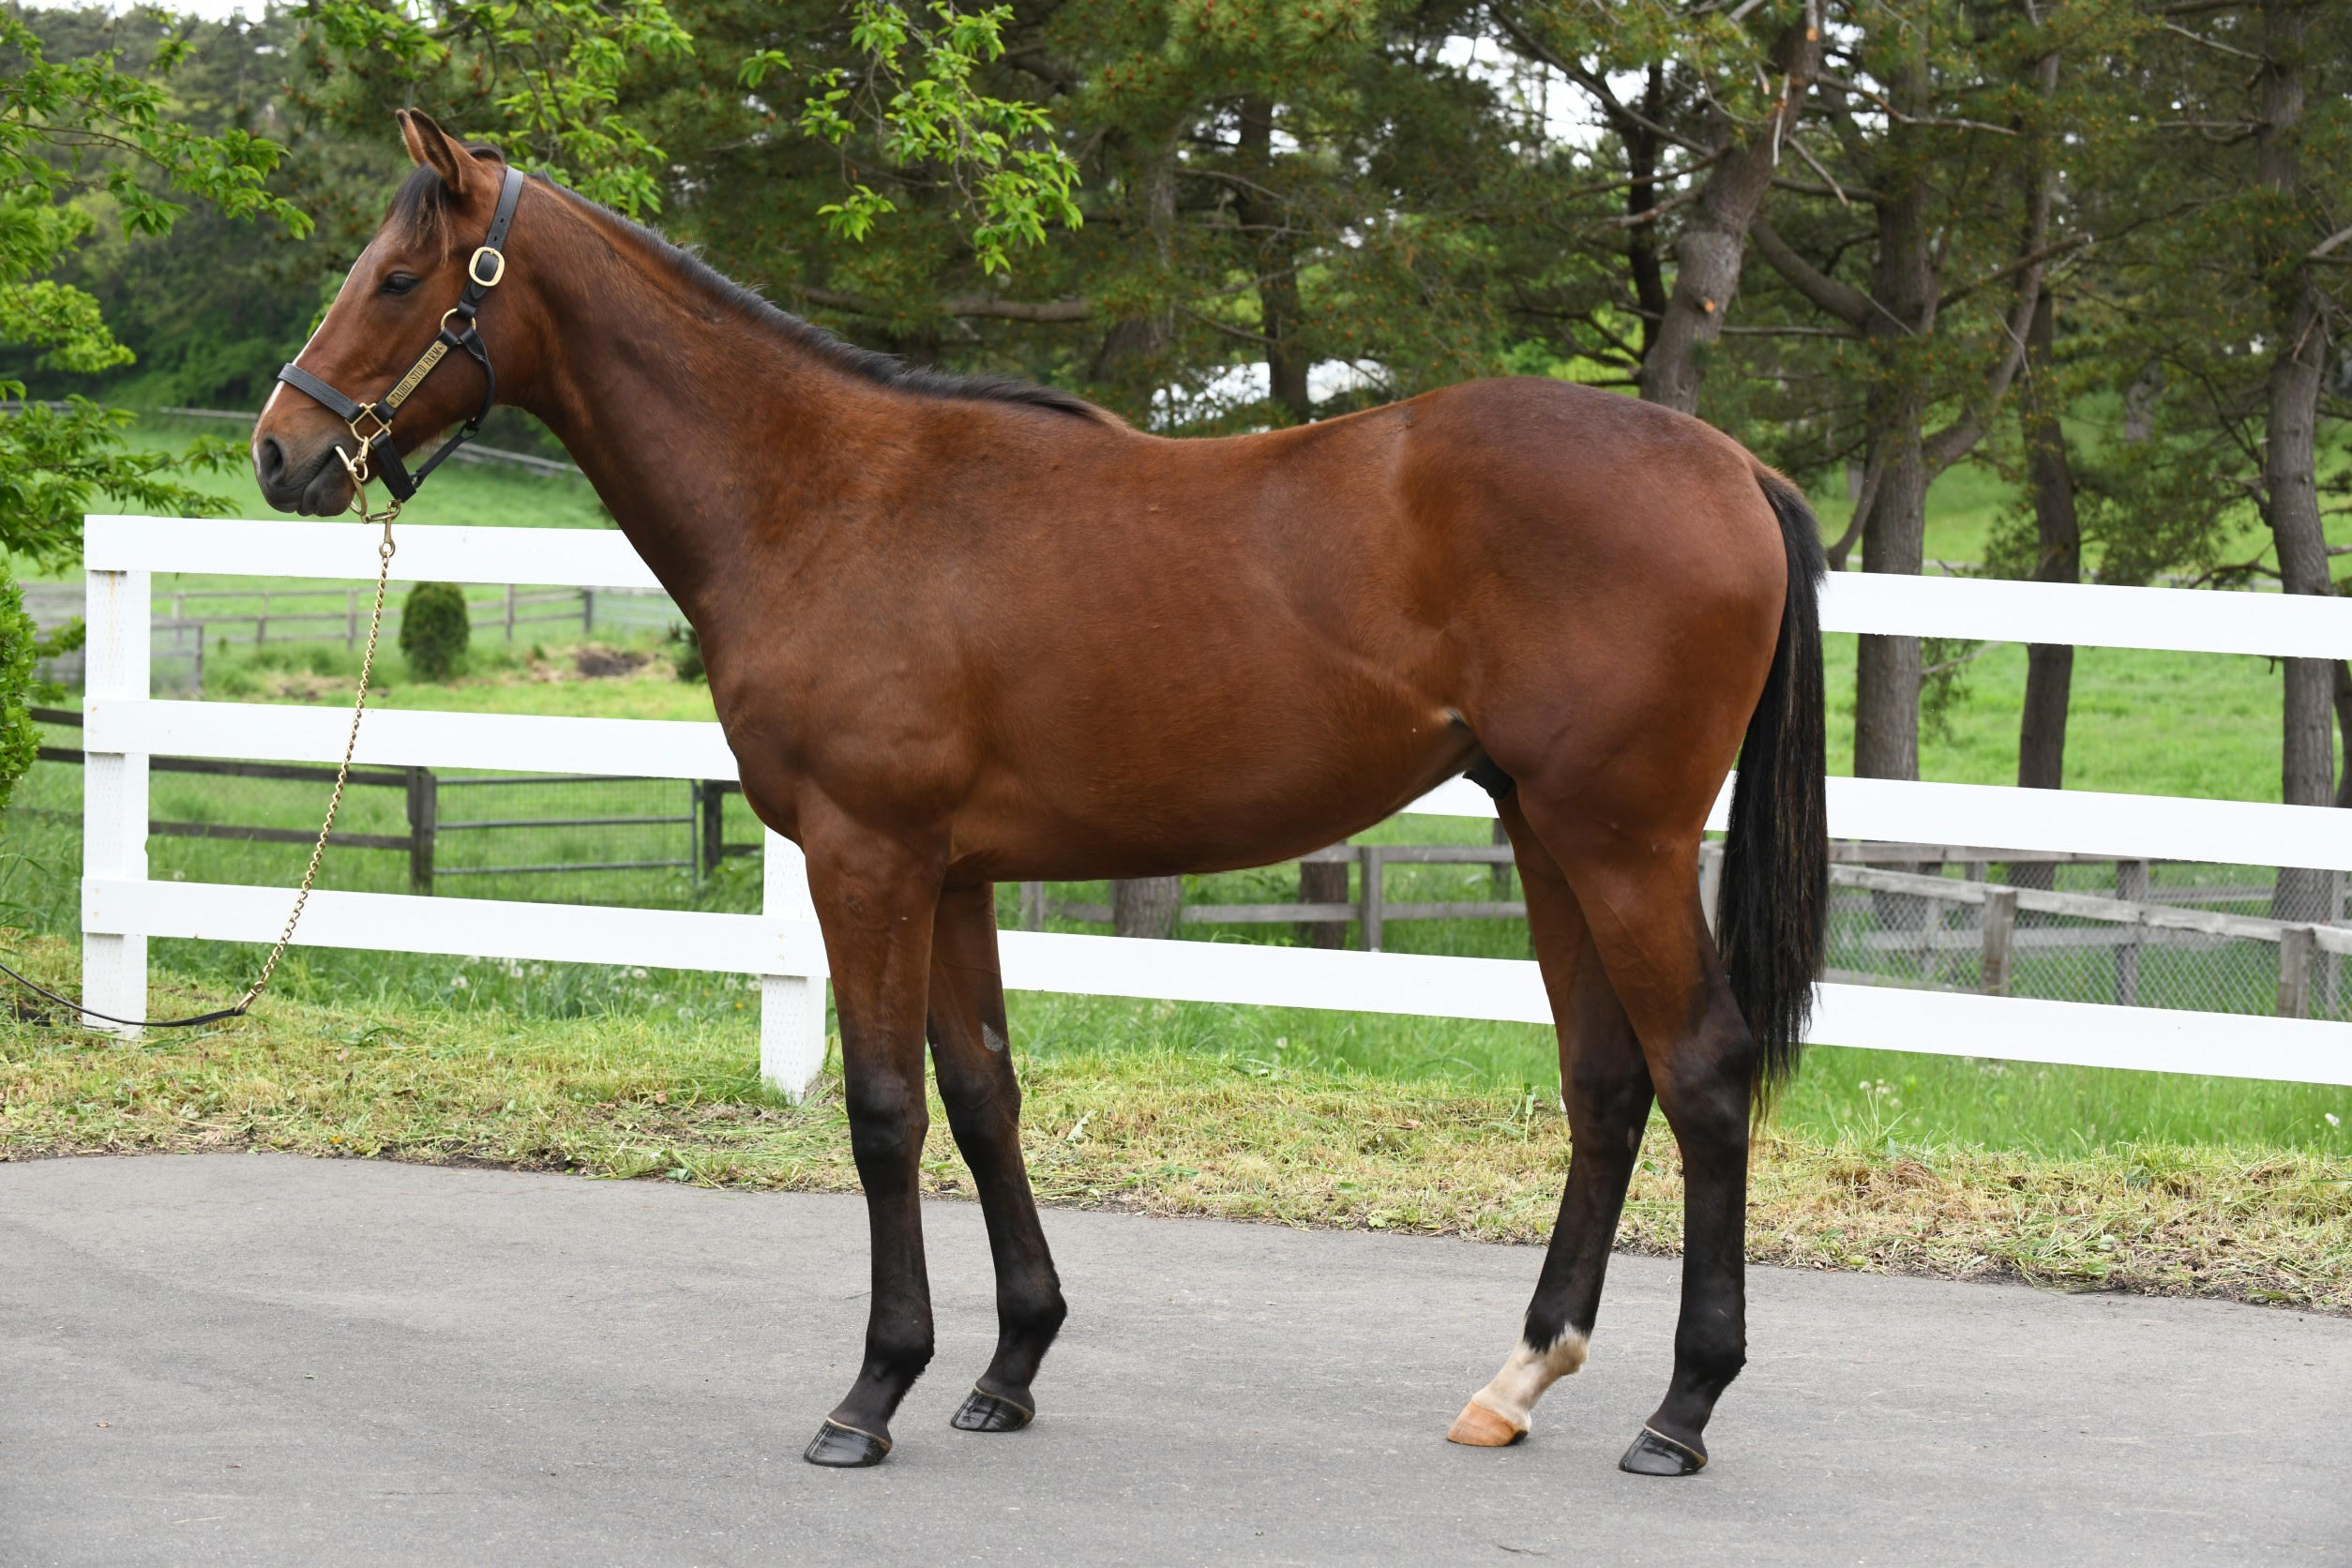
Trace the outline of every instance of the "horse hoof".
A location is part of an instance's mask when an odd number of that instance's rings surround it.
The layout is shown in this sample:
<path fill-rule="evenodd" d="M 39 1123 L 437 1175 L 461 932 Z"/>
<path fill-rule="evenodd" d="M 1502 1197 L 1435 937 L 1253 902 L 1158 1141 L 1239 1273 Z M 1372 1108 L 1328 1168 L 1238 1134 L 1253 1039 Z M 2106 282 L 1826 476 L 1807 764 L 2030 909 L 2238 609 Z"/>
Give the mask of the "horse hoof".
<path fill-rule="evenodd" d="M 1449 1441 L 1461 1445 L 1492 1448 L 1511 1446 L 1522 1441 L 1527 1436 L 1527 1428 L 1513 1426 L 1508 1421 L 1486 1407 L 1474 1400 L 1467 1405 L 1447 1434 Z"/>
<path fill-rule="evenodd" d="M 805 1451 L 804 1459 L 810 1464 L 829 1468 L 867 1468 L 880 1464 L 891 1449 L 890 1440 L 841 1425 L 828 1419 Z"/>
<path fill-rule="evenodd" d="M 1632 1474 L 1667 1477 L 1685 1476 L 1696 1473 L 1706 1465 L 1707 1457 L 1703 1448 L 1693 1447 L 1665 1437 L 1646 1426 L 1620 1461 L 1620 1470 Z"/>
<path fill-rule="evenodd" d="M 956 1429 L 970 1432 L 991 1433 L 1017 1431 L 1028 1425 L 1033 1419 L 1034 1411 L 1003 1397 L 990 1395 L 975 1386 L 950 1422 Z"/>

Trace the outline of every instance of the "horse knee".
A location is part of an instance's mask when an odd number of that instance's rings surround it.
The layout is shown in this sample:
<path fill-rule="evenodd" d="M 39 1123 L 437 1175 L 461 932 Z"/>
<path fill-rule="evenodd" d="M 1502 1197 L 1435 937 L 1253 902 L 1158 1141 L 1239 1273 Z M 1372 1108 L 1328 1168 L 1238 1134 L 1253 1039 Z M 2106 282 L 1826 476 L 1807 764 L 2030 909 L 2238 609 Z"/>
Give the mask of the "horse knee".
<path fill-rule="evenodd" d="M 928 1131 L 928 1111 L 921 1093 L 896 1082 L 852 1081 L 844 1093 L 853 1156 L 863 1171 L 869 1164 L 878 1168 L 910 1162 L 919 1155 Z"/>

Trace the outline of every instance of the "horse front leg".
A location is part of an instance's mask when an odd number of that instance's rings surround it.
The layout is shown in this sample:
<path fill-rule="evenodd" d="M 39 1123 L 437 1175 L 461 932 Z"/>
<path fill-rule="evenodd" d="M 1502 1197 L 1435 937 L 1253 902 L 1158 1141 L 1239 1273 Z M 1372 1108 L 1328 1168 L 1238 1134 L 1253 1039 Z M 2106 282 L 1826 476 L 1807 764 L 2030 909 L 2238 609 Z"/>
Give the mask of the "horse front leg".
<path fill-rule="evenodd" d="M 925 1018 L 942 857 L 926 848 L 854 831 L 807 839 L 812 897 L 826 941 L 842 1041 L 845 1093 L 853 1155 L 867 1201 L 871 1241 L 871 1294 L 864 1362 L 849 1393 L 825 1420 L 803 1455 L 811 1464 L 843 1468 L 878 1465 L 892 1447 L 888 1422 L 934 1353 L 933 1324 L 922 1235 L 919 1163 L 928 1127 L 924 1081 Z"/>
<path fill-rule="evenodd" d="M 993 1358 L 951 1422 L 958 1429 L 976 1432 L 1012 1431 L 1028 1425 L 1036 1411 L 1031 1384 L 1067 1312 L 1028 1178 L 1019 1140 L 1020 1091 L 1010 1057 L 991 885 L 945 892 L 940 900 L 933 942 L 928 1031 L 942 1097 L 953 1133 L 977 1186 L 996 1273 L 1000 1337 Z"/>

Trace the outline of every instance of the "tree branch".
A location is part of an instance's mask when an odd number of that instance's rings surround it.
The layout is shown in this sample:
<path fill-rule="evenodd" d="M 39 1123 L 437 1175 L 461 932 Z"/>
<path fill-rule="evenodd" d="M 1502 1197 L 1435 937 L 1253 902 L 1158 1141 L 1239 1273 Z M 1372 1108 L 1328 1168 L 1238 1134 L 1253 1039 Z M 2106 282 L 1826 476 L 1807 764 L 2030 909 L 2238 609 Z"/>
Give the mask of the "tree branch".
<path fill-rule="evenodd" d="M 1750 232 L 1767 259 L 1800 294 L 1819 309 L 1861 330 L 1880 308 L 1867 294 L 1825 275 L 1815 268 L 1784 241 L 1771 224 L 1759 216 L 1754 222 Z"/>

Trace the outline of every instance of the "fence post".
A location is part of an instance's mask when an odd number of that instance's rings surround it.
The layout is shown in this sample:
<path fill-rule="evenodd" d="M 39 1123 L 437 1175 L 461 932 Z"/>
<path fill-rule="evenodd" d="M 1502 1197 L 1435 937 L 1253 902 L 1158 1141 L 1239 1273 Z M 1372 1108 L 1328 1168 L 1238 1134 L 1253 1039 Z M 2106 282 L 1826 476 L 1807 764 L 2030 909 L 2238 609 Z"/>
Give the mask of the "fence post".
<path fill-rule="evenodd" d="M 2315 934 L 2310 927 L 2295 927 L 2281 933 L 2279 969 L 2276 1013 L 2281 1017 L 2301 1018 L 2311 1016 L 2312 973 L 2316 951 Z"/>
<path fill-rule="evenodd" d="M 1508 901 L 1511 897 L 1514 867 L 1511 863 L 1499 861 L 1492 867 L 1491 896 L 1495 901 Z M 1491 842 L 1494 847 L 1507 847 L 1510 843 L 1508 830 L 1499 816 L 1492 825 Z"/>
<path fill-rule="evenodd" d="M 82 992 L 84 1003 L 98 1011 L 131 1018 L 143 1017 L 146 1007 L 146 942 L 143 935 L 91 930 L 87 884 L 98 881 L 147 881 L 148 757 L 143 753 L 84 752 L 84 886 Z M 140 701 L 148 698 L 150 679 L 151 573 L 145 571 L 89 571 L 86 575 L 85 713 L 106 702 Z M 84 1015 L 85 1027 L 136 1038 L 140 1030 L 106 1024 Z"/>
<path fill-rule="evenodd" d="M 1383 927 L 1382 853 L 1380 846 L 1367 844 L 1358 846 L 1360 865 L 1359 917 L 1365 952 L 1382 951 Z"/>
<path fill-rule="evenodd" d="M 430 897 L 433 892 L 437 830 L 437 777 L 430 769 L 423 767 L 407 768 L 407 813 L 410 829 L 410 892 Z"/>
<path fill-rule="evenodd" d="M 697 870 L 698 881 L 716 872 L 724 857 L 724 809 L 725 787 L 722 781 L 701 781 L 693 786 L 697 795 L 700 818 L 700 864 Z"/>
<path fill-rule="evenodd" d="M 593 635 L 593 627 L 595 609 L 595 589 L 584 587 L 581 591 L 582 613 L 582 630 L 584 635 Z"/>
<path fill-rule="evenodd" d="M 1983 912 L 1983 944 L 1980 970 L 1980 990 L 1988 995 L 2009 995 L 2012 984 L 2013 939 L 2019 894 L 2015 887 L 1987 886 Z"/>
<path fill-rule="evenodd" d="M 2115 970 L 2115 1003 L 2119 1005 L 2137 1005 L 2141 967 L 2140 922 L 2125 927 L 2123 942 L 2116 948 Z M 2149 863 L 2139 860 L 2119 860 L 2117 864 L 2117 896 L 2120 900 L 2136 904 L 2143 903 L 2149 897 Z"/>
<path fill-rule="evenodd" d="M 346 589 L 346 630 L 347 651 L 355 649 L 357 629 L 356 609 L 357 605 L 357 589 Z"/>
<path fill-rule="evenodd" d="M 1042 930 L 1045 923 L 1045 883 L 1041 882 L 1024 882 L 1019 884 L 1019 922 L 1021 929 L 1033 931 Z"/>
<path fill-rule="evenodd" d="M 811 975 L 761 975 L 761 1078 L 797 1103 L 821 1073 L 826 1056 L 826 982 Z M 763 829 L 763 912 L 772 917 L 814 919 L 814 911 L 808 889 L 805 858 L 797 844 Z"/>
<path fill-rule="evenodd" d="M 1302 903 L 1346 903 L 1349 899 L 1349 870 L 1345 860 L 1318 861 L 1303 860 L 1299 867 L 1299 898 Z M 1343 949 L 1346 945 L 1346 920 L 1334 921 L 1303 921 L 1296 925 L 1297 940 L 1304 944 L 1326 949 Z"/>
<path fill-rule="evenodd" d="M 516 626 L 516 585 L 509 583 L 505 586 L 504 608 L 505 628 L 505 640 L 509 645 L 513 643 Z"/>

